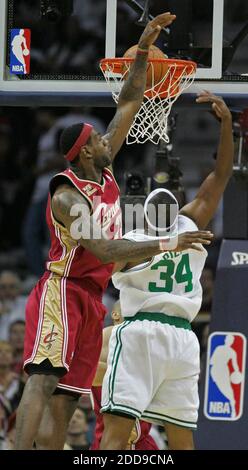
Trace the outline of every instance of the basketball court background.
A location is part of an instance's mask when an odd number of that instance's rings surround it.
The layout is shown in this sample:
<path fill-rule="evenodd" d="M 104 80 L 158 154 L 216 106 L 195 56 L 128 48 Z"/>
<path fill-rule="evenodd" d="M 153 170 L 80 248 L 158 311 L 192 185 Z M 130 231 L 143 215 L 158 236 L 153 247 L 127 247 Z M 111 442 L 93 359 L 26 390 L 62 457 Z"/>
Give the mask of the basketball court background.
<path fill-rule="evenodd" d="M 212 165 L 218 137 L 218 125 L 205 106 L 198 107 L 194 102 L 196 93 L 203 89 L 222 95 L 233 111 L 236 146 L 234 175 L 225 194 L 223 207 L 215 219 L 214 230 L 217 236 L 216 253 L 221 243 L 214 289 L 214 297 L 209 331 L 240 332 L 246 337 L 248 332 L 247 309 L 248 249 L 248 169 L 248 121 L 247 117 L 248 99 L 247 34 L 248 8 L 246 0 L 210 0 L 203 2 L 192 0 L 155 0 L 151 2 L 150 14 L 155 15 L 163 11 L 170 11 L 177 14 L 177 20 L 169 35 L 167 30 L 161 34 L 157 45 L 168 55 L 174 57 L 193 58 L 198 64 L 195 84 L 177 101 L 172 111 L 171 136 L 172 148 L 163 147 L 159 149 L 151 144 L 143 146 L 124 147 L 117 160 L 116 171 L 123 193 L 128 193 L 128 178 L 123 178 L 124 173 L 137 173 L 142 180 L 136 194 L 142 195 L 159 166 L 168 165 L 168 157 L 181 169 L 188 199 L 192 198 L 201 180 Z M 2 0 L 0 6 L 0 41 L 1 45 L 0 64 L 0 134 L 5 137 L 10 131 L 14 144 L 13 151 L 18 153 L 28 148 L 28 159 L 19 160 L 18 166 L 32 166 L 33 119 L 37 108 L 47 107 L 55 112 L 57 118 L 66 118 L 70 106 L 70 114 L 89 115 L 96 121 L 103 131 L 113 114 L 114 101 L 98 66 L 100 58 L 120 56 L 137 41 L 142 31 L 136 22 L 140 17 L 145 1 L 102 0 L 97 2 L 74 0 L 74 14 L 58 24 L 40 17 L 40 1 Z M 205 366 L 204 360 L 200 387 L 201 397 L 199 429 L 195 436 L 197 449 L 248 449 L 245 424 L 248 418 L 247 397 L 247 380 L 245 375 L 242 417 L 236 421 L 209 420 L 203 413 L 205 382 Z M 25 281 L 29 273 L 22 249 L 21 234 L 13 238 L 13 244 L 7 245 L 5 220 L 2 215 L 6 206 L 6 194 L 10 194 L 10 182 L 14 171 L 14 163 L 10 178 L 4 168 L 2 180 L 1 231 L 2 245 L 0 255 L 0 269 L 17 269 Z M 11 56 L 11 29 L 31 29 L 30 60 L 30 74 L 20 75 L 10 74 Z M 20 224 L 24 217 L 24 209 L 21 217 L 10 215 L 12 220 L 11 231 L 15 230 L 15 218 Z M 18 192 L 11 208 L 18 212 Z M 210 253 L 209 263 L 217 257 Z M 21 190 L 25 189 L 24 177 Z M 220 222 L 223 214 L 225 223 Z"/>

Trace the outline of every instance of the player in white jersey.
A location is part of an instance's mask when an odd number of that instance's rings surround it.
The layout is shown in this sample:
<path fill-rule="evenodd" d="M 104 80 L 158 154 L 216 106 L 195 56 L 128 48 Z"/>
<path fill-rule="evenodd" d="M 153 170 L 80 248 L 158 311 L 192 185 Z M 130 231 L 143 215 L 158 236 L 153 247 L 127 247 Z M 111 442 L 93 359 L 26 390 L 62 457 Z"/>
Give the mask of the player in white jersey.
<path fill-rule="evenodd" d="M 198 392 L 199 360 L 199 343 L 191 328 L 190 324 L 200 309 L 202 298 L 200 279 L 207 253 L 203 246 L 198 245 L 191 249 L 179 252 L 165 252 L 152 258 L 118 266 L 112 282 L 120 291 L 120 300 L 124 323 L 114 328 L 111 337 L 107 371 L 103 382 L 102 399 L 102 409 L 105 429 L 101 444 L 101 449 L 125 449 L 130 431 L 136 418 L 164 424 L 170 449 L 194 449 L 192 430 L 196 429 L 199 403 Z M 178 232 L 204 230 L 213 216 L 232 172 L 233 156 L 232 118 L 229 110 L 221 98 L 204 91 L 198 98 L 196 102 L 211 102 L 213 111 L 221 122 L 221 134 L 215 168 L 203 183 L 195 199 L 182 208 L 177 218 Z M 132 240 L 137 243 L 148 239 L 147 231 L 136 230 L 125 235 L 125 239 Z M 161 203 L 160 199 L 166 197 L 166 204 L 173 204 L 173 195 L 155 192 L 149 202 L 157 207 Z"/>

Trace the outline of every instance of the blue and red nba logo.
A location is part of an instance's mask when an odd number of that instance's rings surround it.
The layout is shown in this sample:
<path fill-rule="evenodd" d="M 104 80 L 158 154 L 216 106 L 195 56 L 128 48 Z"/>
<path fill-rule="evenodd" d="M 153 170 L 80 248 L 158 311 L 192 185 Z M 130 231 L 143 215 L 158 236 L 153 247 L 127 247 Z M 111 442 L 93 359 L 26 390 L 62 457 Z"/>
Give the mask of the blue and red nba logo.
<path fill-rule="evenodd" d="M 222 420 L 231 421 L 238 420 L 241 416 L 243 412 L 243 401 L 244 395 L 245 373 L 246 345 L 246 339 L 243 334 L 235 332 L 215 332 L 210 335 L 208 342 L 205 394 L 204 413 L 207 418 L 214 420 Z"/>
<path fill-rule="evenodd" d="M 11 29 L 10 53 L 10 74 L 23 75 L 30 73 L 30 51 L 31 37 L 31 33 L 30 29 Z"/>

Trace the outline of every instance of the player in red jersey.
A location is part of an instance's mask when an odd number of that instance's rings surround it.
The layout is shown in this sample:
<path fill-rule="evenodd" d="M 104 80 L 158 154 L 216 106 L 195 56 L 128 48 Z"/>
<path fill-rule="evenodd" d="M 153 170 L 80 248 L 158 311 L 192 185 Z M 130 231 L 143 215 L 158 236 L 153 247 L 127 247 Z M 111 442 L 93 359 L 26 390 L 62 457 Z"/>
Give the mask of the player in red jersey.
<path fill-rule="evenodd" d="M 66 129 L 61 136 L 61 149 L 71 167 L 64 172 L 55 176 L 51 181 L 47 212 L 47 220 L 52 243 L 46 272 L 31 292 L 26 310 L 26 328 L 24 358 L 25 370 L 29 375 L 17 413 L 16 449 L 31 449 L 35 440 L 37 448 L 50 449 L 63 449 L 68 424 L 77 404 L 77 397 L 91 388 L 101 350 L 102 336 L 102 324 L 105 310 L 101 302 L 102 294 L 112 273 L 113 262 L 125 260 L 143 259 L 164 251 L 168 240 L 147 242 L 137 244 L 127 241 L 114 239 L 120 237 L 121 229 L 120 225 L 119 192 L 111 170 L 111 163 L 119 150 L 133 121 L 134 117 L 142 102 L 146 80 L 147 59 L 149 47 L 157 38 L 162 28 L 172 23 L 176 16 L 166 13 L 158 16 L 147 25 L 139 41 L 139 47 L 133 66 L 121 92 L 116 113 L 108 128 L 106 136 L 102 137 L 90 124 L 79 124 Z M 180 234 L 176 251 L 194 247 L 194 243 L 209 243 L 210 235 L 205 232 Z M 93 235 L 95 228 L 100 229 L 101 237 Z M 82 214 L 81 229 L 78 224 L 80 210 Z"/>
<path fill-rule="evenodd" d="M 118 300 L 115 304 L 112 312 L 113 326 L 106 327 L 103 331 L 103 343 L 98 365 L 92 388 L 92 392 L 94 403 L 94 410 L 96 417 L 96 424 L 93 444 L 91 446 L 90 450 L 99 450 L 100 444 L 104 429 L 103 414 L 100 413 L 101 405 L 101 394 L 103 378 L 107 369 L 107 361 L 110 337 L 114 326 L 121 324 L 123 321 L 120 310 L 120 303 Z M 147 422 L 136 420 L 135 424 L 129 438 L 127 450 L 159 450 L 153 438 L 149 433 L 152 425 Z"/>

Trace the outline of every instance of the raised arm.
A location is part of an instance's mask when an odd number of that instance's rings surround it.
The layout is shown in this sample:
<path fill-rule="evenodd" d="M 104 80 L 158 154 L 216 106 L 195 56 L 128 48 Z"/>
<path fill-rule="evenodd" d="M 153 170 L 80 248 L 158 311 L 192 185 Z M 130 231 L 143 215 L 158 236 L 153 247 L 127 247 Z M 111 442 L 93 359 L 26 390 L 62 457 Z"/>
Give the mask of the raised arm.
<path fill-rule="evenodd" d="M 180 213 L 185 215 L 194 220 L 200 230 L 205 229 L 214 215 L 227 184 L 232 174 L 234 152 L 234 148 L 232 128 L 232 117 L 230 112 L 223 99 L 207 92 L 205 92 L 200 95 L 196 101 L 200 103 L 208 102 L 212 103 L 212 108 L 218 118 L 221 122 L 221 126 L 220 137 L 215 168 L 204 181 L 199 190 L 194 200 L 182 208 Z"/>
<path fill-rule="evenodd" d="M 120 261 L 131 261 L 134 259 L 144 259 L 154 256 L 162 251 L 182 251 L 190 248 L 198 250 L 200 249 L 195 245 L 199 243 L 206 244 L 210 244 L 213 235 L 208 232 L 189 232 L 179 235 L 177 245 L 171 246 L 169 239 L 135 243 L 127 240 L 107 240 L 103 238 L 99 238 L 95 239 L 88 234 L 93 232 L 93 222 L 88 204 L 84 198 L 78 191 L 73 189 L 70 186 L 64 185 L 58 188 L 52 199 L 52 207 L 53 213 L 57 221 L 63 224 L 72 236 L 72 224 L 79 220 L 79 212 L 84 215 L 80 219 L 79 223 L 81 224 L 83 232 L 78 241 L 81 245 L 92 253 L 104 264 Z M 72 215 L 72 207 L 77 210 L 77 215 Z M 92 231 L 88 231 L 89 223 L 92 227 Z"/>
<path fill-rule="evenodd" d="M 112 158 L 114 158 L 122 145 L 130 128 L 135 116 L 141 105 L 145 89 L 146 79 L 147 61 L 149 48 L 156 40 L 159 35 L 162 28 L 171 24 L 176 17 L 168 12 L 157 16 L 151 21 L 147 25 L 139 41 L 137 54 L 127 80 L 124 84 L 120 94 L 116 113 L 113 119 L 110 123 L 107 130 L 106 138 L 108 138 L 112 149 Z"/>

